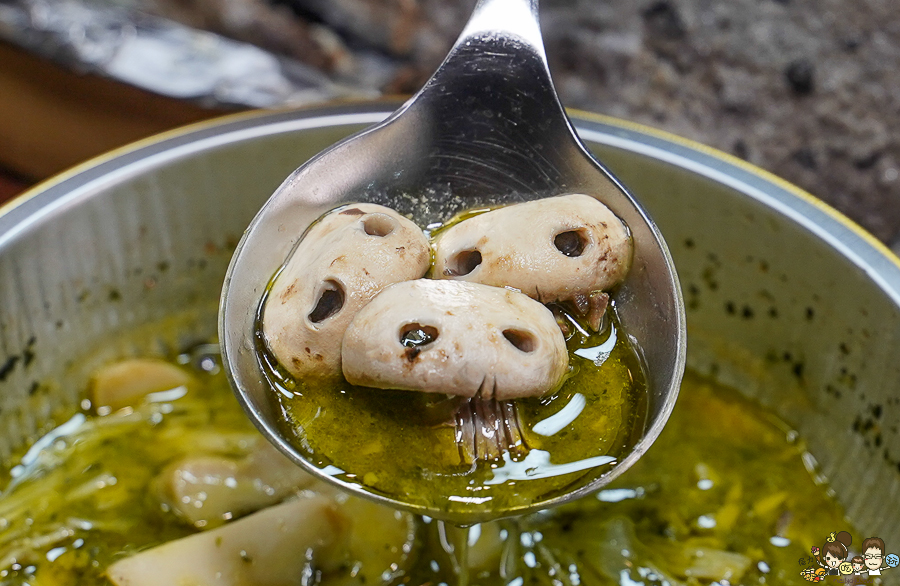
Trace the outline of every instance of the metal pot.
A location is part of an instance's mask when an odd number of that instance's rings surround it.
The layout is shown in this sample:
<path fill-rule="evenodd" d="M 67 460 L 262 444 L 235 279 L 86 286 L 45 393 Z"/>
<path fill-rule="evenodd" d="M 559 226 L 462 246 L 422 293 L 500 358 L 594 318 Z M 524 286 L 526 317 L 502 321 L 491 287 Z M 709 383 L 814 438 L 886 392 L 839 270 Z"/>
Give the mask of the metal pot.
<path fill-rule="evenodd" d="M 900 362 L 895 356 L 900 336 L 900 263 L 886 248 L 834 210 L 787 183 L 728 155 L 646 128 L 588 114 L 574 114 L 573 122 L 584 140 L 645 205 L 665 235 L 679 271 L 688 311 L 689 365 L 743 391 L 773 409 L 799 431 L 855 526 L 890 543 L 900 543 Z M 80 166 L 40 186 L 0 209 L 0 456 L 38 435 L 56 417 L 74 408 L 91 369 L 111 356 L 154 351 L 215 335 L 218 297 L 231 250 L 255 212 L 289 172 L 325 146 L 390 114 L 393 104 L 371 104 L 239 115 L 174 131 L 124 148 Z M 146 328 L 163 320 L 175 320 L 171 328 Z"/>

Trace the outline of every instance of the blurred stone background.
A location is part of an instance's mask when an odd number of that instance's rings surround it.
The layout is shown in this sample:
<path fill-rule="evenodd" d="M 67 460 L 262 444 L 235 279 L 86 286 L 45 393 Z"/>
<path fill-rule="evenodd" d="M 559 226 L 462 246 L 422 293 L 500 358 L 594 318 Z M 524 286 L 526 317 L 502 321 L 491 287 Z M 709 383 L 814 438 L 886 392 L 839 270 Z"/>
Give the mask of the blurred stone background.
<path fill-rule="evenodd" d="M 896 250 L 900 248 L 900 7 L 893 0 L 543 0 L 541 10 L 547 54 L 564 105 L 618 117 L 669 131 L 731 153 L 791 181 L 836 207 Z M 470 14 L 474 0 L 107 0 L 108 7 L 179 23 L 257 46 L 278 57 L 284 67 L 303 78 L 304 91 L 285 91 L 263 105 L 306 103 L 337 98 L 405 94 L 416 91 L 438 65 Z M 249 105 L 233 99 L 161 97 L 145 90 L 125 87 L 91 64 L 75 66 L 61 54 L 42 54 L 34 36 L 7 34 L 0 48 L 0 167 L 5 171 L 7 195 L 83 157 L 165 128 Z M 41 12 L 30 5 L 26 18 L 33 26 Z M 0 0 L 0 18 L 4 7 L 21 8 L 14 0 Z M 67 140 L 75 140 L 78 148 L 59 152 Z"/>

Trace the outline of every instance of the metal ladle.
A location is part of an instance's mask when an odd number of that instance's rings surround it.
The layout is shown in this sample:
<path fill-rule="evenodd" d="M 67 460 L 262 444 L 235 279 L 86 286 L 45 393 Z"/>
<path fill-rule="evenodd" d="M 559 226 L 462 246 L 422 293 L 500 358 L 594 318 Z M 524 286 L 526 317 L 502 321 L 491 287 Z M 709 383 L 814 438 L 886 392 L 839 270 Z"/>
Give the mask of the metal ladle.
<path fill-rule="evenodd" d="M 287 178 L 258 213 L 241 239 L 228 270 L 221 299 L 219 331 L 224 363 L 239 400 L 259 430 L 285 454 L 316 477 L 341 485 L 345 490 L 413 512 L 460 523 L 482 520 L 412 505 L 368 492 L 363 487 L 333 478 L 304 459 L 279 430 L 274 402 L 259 362 L 254 338 L 256 314 L 265 288 L 306 229 L 319 215 L 345 202 L 371 201 L 388 205 L 420 221 L 445 220 L 464 209 L 571 193 L 589 193 L 602 201 L 630 227 L 635 248 L 632 270 L 613 296 L 623 328 L 641 355 L 649 387 L 647 429 L 632 451 L 609 472 L 588 485 L 534 506 L 545 507 L 567 502 L 602 487 L 635 463 L 660 433 L 674 405 L 685 364 L 686 341 L 684 309 L 678 281 L 667 246 L 652 220 L 622 185 L 592 157 L 576 135 L 554 90 L 538 23 L 538 0 L 480 0 L 463 32 L 439 69 L 420 91 L 383 122 L 354 135 L 312 158 Z M 490 511 L 497 518 L 526 512 L 531 509 Z"/>

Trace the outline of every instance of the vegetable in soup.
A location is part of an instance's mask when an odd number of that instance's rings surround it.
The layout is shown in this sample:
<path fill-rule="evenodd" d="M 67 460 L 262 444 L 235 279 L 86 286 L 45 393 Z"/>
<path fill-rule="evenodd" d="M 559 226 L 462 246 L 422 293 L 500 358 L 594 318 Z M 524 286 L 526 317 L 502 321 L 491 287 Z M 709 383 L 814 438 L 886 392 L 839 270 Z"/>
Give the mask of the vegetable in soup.
<path fill-rule="evenodd" d="M 357 585 L 442 584 L 500 585 L 709 584 L 713 582 L 795 584 L 800 577 L 797 560 L 832 531 L 848 527 L 840 508 L 804 466 L 804 445 L 783 421 L 731 390 L 689 371 L 668 427 L 644 457 L 606 489 L 566 506 L 521 517 L 458 529 L 340 494 L 306 475 L 265 443 L 245 418 L 216 362 L 215 346 L 204 345 L 168 359 L 129 359 L 100 370 L 88 391 L 89 402 L 6 463 L 0 513 L 0 584 L 61 585 L 160 584 L 283 586 L 289 584 Z"/>

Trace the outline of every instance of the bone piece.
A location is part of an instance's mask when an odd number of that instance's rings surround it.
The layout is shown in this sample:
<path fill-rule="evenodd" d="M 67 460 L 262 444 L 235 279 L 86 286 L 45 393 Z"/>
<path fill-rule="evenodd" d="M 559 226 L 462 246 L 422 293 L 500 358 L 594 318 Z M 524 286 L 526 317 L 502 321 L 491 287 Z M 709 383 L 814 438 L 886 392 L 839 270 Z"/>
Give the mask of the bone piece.
<path fill-rule="evenodd" d="M 221 525 L 226 521 L 277 503 L 293 492 L 310 487 L 316 480 L 274 448 L 270 443 L 259 437 L 252 451 L 241 458 L 236 458 L 213 454 L 189 456 L 167 466 L 157 479 L 158 488 L 164 501 L 183 518 L 196 527 L 209 529 Z"/>
<path fill-rule="evenodd" d="M 345 333 L 342 350 L 343 372 L 349 383 L 372 387 L 422 391 L 499 400 L 541 395 L 557 386 L 567 369 L 568 359 L 565 342 L 552 314 L 547 308 L 520 293 L 507 289 L 457 281 L 439 281 L 423 279 L 396 284 L 385 289 L 357 314 Z"/>
<path fill-rule="evenodd" d="M 412 515 L 361 499 L 341 494 L 332 496 L 318 495 L 307 491 L 297 498 L 211 530 L 175 540 L 117 561 L 107 569 L 107 577 L 117 586 L 191 585 L 196 586 L 252 586 L 298 585 L 317 583 L 316 574 L 320 571 L 324 575 L 322 583 L 349 586 L 369 586 L 389 581 L 404 573 L 410 564 L 416 541 L 416 522 Z"/>
<path fill-rule="evenodd" d="M 622 280 L 631 266 L 632 244 L 627 228 L 604 204 L 589 195 L 573 194 L 512 205 L 484 213 L 459 223 L 439 235 L 435 248 L 435 278 L 460 280 L 516 288 L 531 297 L 545 303 L 574 299 L 578 295 L 587 295 L 611 288 Z"/>
<path fill-rule="evenodd" d="M 117 586 L 148 586 L 188 584 L 195 586 L 241 586 L 253 584 L 303 584 L 302 577 L 310 561 L 324 571 L 336 568 L 340 559 L 337 553 L 345 543 L 347 521 L 331 498 L 320 496 L 306 496 L 262 511 L 215 529 L 172 541 L 115 562 L 107 569 L 107 578 Z"/>
<path fill-rule="evenodd" d="M 340 374 L 341 338 L 353 315 L 383 288 L 393 283 L 422 277 L 429 268 L 430 250 L 424 234 L 414 223 L 388 208 L 372 204 L 350 204 L 336 209 L 324 215 L 306 233 L 273 285 L 263 312 L 263 330 L 267 344 L 279 363 L 294 376 L 300 378 L 311 375 L 335 376 Z"/>
<path fill-rule="evenodd" d="M 136 358 L 123 360 L 98 369 L 92 376 L 89 389 L 89 395 L 94 408 L 99 409 L 104 407 L 115 410 L 128 406 L 135 406 L 141 403 L 148 394 L 172 390 L 181 387 L 187 387 L 193 384 L 194 378 L 182 369 L 160 359 L 148 358 Z"/>

